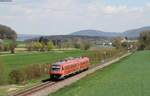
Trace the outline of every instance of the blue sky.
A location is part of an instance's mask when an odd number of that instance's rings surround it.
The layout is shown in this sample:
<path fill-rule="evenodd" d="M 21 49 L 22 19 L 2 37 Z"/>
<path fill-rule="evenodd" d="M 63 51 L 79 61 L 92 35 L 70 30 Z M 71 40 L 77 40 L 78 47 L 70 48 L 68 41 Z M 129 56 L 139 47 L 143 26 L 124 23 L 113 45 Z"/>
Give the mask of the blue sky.
<path fill-rule="evenodd" d="M 137 28 L 145 26 L 150 26 L 150 1 L 146 0 L 13 0 L 13 2 L 5 3 L 0 3 L 0 23 L 9 26 L 13 29 L 18 33 L 23 34 L 34 34 L 53 35 L 68 34 L 75 31 L 87 29 L 91 29 L 100 30 L 108 32 L 122 32 L 129 29 Z"/>

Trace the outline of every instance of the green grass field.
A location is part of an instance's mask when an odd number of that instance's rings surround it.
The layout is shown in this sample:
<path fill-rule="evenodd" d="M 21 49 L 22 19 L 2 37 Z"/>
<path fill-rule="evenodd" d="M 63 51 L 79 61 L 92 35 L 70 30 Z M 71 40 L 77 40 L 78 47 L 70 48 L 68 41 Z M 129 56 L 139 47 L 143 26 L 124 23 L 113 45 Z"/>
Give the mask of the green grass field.
<path fill-rule="evenodd" d="M 59 60 L 62 59 L 64 60 L 65 58 L 72 57 L 88 56 L 95 56 L 95 54 L 104 54 L 104 51 L 94 51 L 86 50 L 88 51 L 82 50 L 77 50 L 63 51 L 55 50 L 57 51 L 45 52 L 30 52 L 32 53 L 26 52 L 18 52 L 14 55 L 10 54 L 0 56 L 0 63 L 2 67 L 0 67 L 0 68 L 4 70 L 5 71 L 1 74 L 4 74 L 6 75 L 1 75 L 0 77 L 4 78 L 6 80 L 1 80 L 0 85 L 6 85 L 10 84 L 11 78 L 9 78 L 9 73 L 13 71 L 12 70 L 16 69 L 20 69 L 22 67 L 26 66 L 33 64 L 44 64 L 46 63 L 51 64 L 51 62 L 54 62 Z M 4 96 L 8 94 L 9 93 L 28 87 L 39 84 L 43 80 L 45 80 L 49 78 L 49 74 L 43 74 L 43 76 L 37 78 L 33 78 L 33 79 L 22 83 L 13 88 L 18 88 L 16 89 L 8 92 L 9 89 L 0 89 L 0 96 Z M 95 59 L 95 60 L 93 60 L 91 59 L 91 64 L 101 63 L 100 62 L 100 60 L 107 59 L 108 59 L 115 56 L 119 54 L 120 53 L 115 53 L 110 56 L 109 55 L 104 58 L 103 57 L 101 58 L 95 57 L 98 58 L 92 57 L 90 57 Z M 23 86 L 24 87 L 19 87 L 19 86 Z M 21 71 L 16 71 L 19 72 Z M 109 51 L 108 52 L 109 54 Z M 1 71 L 0 72 L 1 73 Z"/>
<path fill-rule="evenodd" d="M 23 53 L 18 53 L 14 55 L 9 54 L 4 56 L 0 56 L 0 64 L 2 61 L 2 63 L 5 67 L 6 71 L 5 69 L 5 79 L 8 79 L 4 82 L 0 82 L 0 84 L 5 85 L 9 84 L 8 81 L 9 81 L 8 77 L 9 72 L 14 69 L 17 68 L 17 69 L 21 67 L 30 65 L 31 64 L 42 64 L 49 63 L 57 61 L 61 59 L 64 59 L 70 57 L 79 57 L 85 55 L 91 54 L 102 53 L 102 51 L 91 51 L 77 50 L 74 50 L 70 51 L 60 51 L 44 52 L 37 52 L 27 53 L 21 52 Z M 43 77 L 42 77 L 28 81 L 22 84 L 23 88 L 35 85 L 41 83 L 41 81 L 49 78 L 49 75 L 48 74 L 44 74 Z M 8 93 L 9 93 L 12 91 L 8 92 L 7 90 L 9 89 L 0 89 L 0 96 L 4 96 Z M 93 61 L 95 62 L 90 62 L 94 64 L 97 62 Z M 18 88 L 17 86 L 17 90 L 20 90 L 19 86 Z M 98 62 L 100 62 L 99 60 Z"/>
<path fill-rule="evenodd" d="M 150 96 L 150 75 L 149 77 L 150 71 L 150 51 L 139 51 L 141 52 L 137 52 L 130 56 L 110 66 L 96 72 L 82 79 L 71 85 L 61 89 L 57 92 L 49 96 Z"/>
<path fill-rule="evenodd" d="M 91 54 L 98 53 L 98 51 L 87 51 L 81 50 L 78 50 L 74 51 L 60 51 L 48 52 L 44 53 L 40 52 L 34 53 L 28 54 L 30 53 L 24 53 L 20 54 L 22 53 L 19 54 L 19 53 L 15 55 L 12 55 L 0 56 L 0 61 L 4 63 L 8 69 L 11 69 L 27 65 L 32 64 L 41 64 L 53 62 L 59 60 L 59 59 L 63 59 L 69 57 L 79 57 L 83 55 L 84 54 Z"/>

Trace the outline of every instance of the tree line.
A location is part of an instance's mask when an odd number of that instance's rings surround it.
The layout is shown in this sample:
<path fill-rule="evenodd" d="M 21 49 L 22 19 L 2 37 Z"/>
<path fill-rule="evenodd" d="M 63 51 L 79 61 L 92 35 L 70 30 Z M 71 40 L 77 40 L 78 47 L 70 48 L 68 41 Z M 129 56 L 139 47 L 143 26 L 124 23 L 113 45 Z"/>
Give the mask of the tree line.
<path fill-rule="evenodd" d="M 40 52 L 45 51 L 51 51 L 52 49 L 59 48 L 57 49 L 64 48 L 72 48 L 81 49 L 88 50 L 92 45 L 93 44 L 89 41 L 80 41 L 72 42 L 70 41 L 66 42 L 62 42 L 58 45 L 55 45 L 53 42 L 49 41 L 45 40 L 47 41 L 43 41 L 39 40 L 39 42 L 31 42 L 26 44 L 27 50 L 30 51 L 42 51 Z"/>
<path fill-rule="evenodd" d="M 138 46 L 138 50 L 150 50 L 150 31 L 145 31 L 141 33 L 140 34 Z"/>
<path fill-rule="evenodd" d="M 4 25 L 1 25 L 0 23 L 0 51 L 11 51 L 11 53 L 15 53 L 16 41 L 17 37 L 17 33 L 9 27 Z M 7 42 L 4 42 L 5 41 Z"/>

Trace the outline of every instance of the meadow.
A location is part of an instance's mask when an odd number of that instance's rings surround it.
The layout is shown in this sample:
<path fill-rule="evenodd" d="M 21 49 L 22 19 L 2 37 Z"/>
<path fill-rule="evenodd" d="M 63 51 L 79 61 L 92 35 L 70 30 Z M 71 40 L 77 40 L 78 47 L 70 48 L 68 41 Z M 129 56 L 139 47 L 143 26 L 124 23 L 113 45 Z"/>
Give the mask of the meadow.
<path fill-rule="evenodd" d="M 113 54 L 110 56 L 109 54 L 105 55 L 103 51 L 93 51 L 77 50 L 74 50 L 70 51 L 60 51 L 42 52 L 34 52 L 28 53 L 30 52 L 22 53 L 18 53 L 13 55 L 11 54 L 0 56 L 0 67 L 1 73 L 6 74 L 2 76 L 0 76 L 1 78 L 5 78 L 8 80 L 1 80 L 0 78 L 0 86 L 1 84 L 14 83 L 19 83 L 33 79 L 40 77 L 44 75 L 48 75 L 49 71 L 49 67 L 51 63 L 57 62 L 57 61 L 66 59 L 74 57 L 84 57 L 86 56 L 90 58 L 91 60 L 91 64 L 99 63 L 100 61 L 101 60 L 107 58 L 105 57 L 110 57 L 115 56 Z M 38 72 L 39 75 L 37 76 L 39 77 L 33 77 L 37 75 L 37 71 L 42 70 L 44 71 Z M 31 77 L 30 75 L 34 76 L 30 79 L 26 77 Z M 99 58 L 98 56 L 103 56 L 103 58 Z M 109 51 L 105 52 L 105 53 L 109 53 Z M 15 79 L 12 79 L 13 78 Z"/>
<path fill-rule="evenodd" d="M 57 61 L 61 59 L 64 59 L 70 57 L 79 57 L 84 55 L 85 54 L 91 54 L 102 53 L 99 51 L 89 51 L 79 50 L 75 50 L 73 51 L 59 51 L 45 52 L 41 52 L 25 53 L 19 53 L 15 55 L 12 55 L 0 56 L 0 61 L 4 63 L 8 69 L 12 69 L 28 65 L 33 64 L 40 64 L 49 63 Z"/>
<path fill-rule="evenodd" d="M 49 65 L 54 62 L 61 60 L 67 59 L 69 57 L 76 57 L 85 56 L 90 57 L 91 61 L 91 65 L 92 64 L 100 63 L 101 60 L 107 59 L 115 56 L 119 54 L 121 52 L 119 51 L 103 51 L 95 50 L 97 51 L 91 50 L 86 50 L 88 51 L 82 50 L 78 50 L 64 51 L 60 51 L 56 50 L 58 51 L 44 52 L 18 52 L 14 55 L 8 54 L 0 56 L 0 69 L 4 69 L 2 70 L 0 70 L 1 76 L 3 79 L 0 78 L 0 85 L 6 85 L 20 83 L 20 84 L 15 87 L 17 89 L 8 92 L 9 89 L 0 89 L 0 96 L 4 96 L 9 93 L 28 87 L 39 84 L 42 81 L 49 78 L 49 75 L 47 71 L 42 73 L 40 73 L 38 69 L 36 68 L 40 65 L 43 64 L 43 67 L 39 67 L 41 68 L 48 69 L 49 72 Z M 37 75 L 37 70 L 40 74 L 38 77 L 34 77 L 29 79 L 28 76 L 30 77 L 30 75 L 34 76 L 33 74 Z M 10 77 L 10 73 L 13 73 L 12 77 L 11 75 Z M 20 85 L 24 87 L 19 87 Z M 109 54 L 104 54 L 104 53 L 108 53 Z M 110 52 L 111 52 L 111 56 L 110 53 Z M 34 73 L 33 71 L 34 69 Z"/>
<path fill-rule="evenodd" d="M 125 58 L 122 60 L 107 67 L 97 71 L 94 73 L 76 82 L 69 86 L 67 86 L 54 93 L 48 96 L 150 96 L 150 75 L 149 77 L 150 71 L 150 58 L 149 60 L 150 55 L 150 51 L 139 51 L 130 56 Z"/>

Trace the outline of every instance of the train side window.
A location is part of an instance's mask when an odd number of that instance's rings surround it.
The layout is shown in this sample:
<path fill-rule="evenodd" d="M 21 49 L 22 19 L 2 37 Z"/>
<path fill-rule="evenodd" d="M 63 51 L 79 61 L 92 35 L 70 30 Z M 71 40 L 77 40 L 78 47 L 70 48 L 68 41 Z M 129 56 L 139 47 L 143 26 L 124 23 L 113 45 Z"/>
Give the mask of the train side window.
<path fill-rule="evenodd" d="M 76 64 L 74 64 L 73 67 L 74 69 L 76 66 Z"/>
<path fill-rule="evenodd" d="M 69 69 L 72 67 L 69 65 L 68 68 Z"/>
<path fill-rule="evenodd" d="M 73 64 L 71 68 L 74 68 L 74 66 Z"/>
<path fill-rule="evenodd" d="M 70 69 L 69 68 L 69 67 L 68 65 L 66 70 Z"/>
<path fill-rule="evenodd" d="M 67 66 L 67 71 L 69 68 L 69 66 Z"/>
<path fill-rule="evenodd" d="M 73 68 L 73 65 L 71 65 L 71 68 Z"/>

